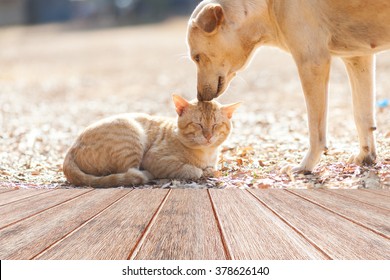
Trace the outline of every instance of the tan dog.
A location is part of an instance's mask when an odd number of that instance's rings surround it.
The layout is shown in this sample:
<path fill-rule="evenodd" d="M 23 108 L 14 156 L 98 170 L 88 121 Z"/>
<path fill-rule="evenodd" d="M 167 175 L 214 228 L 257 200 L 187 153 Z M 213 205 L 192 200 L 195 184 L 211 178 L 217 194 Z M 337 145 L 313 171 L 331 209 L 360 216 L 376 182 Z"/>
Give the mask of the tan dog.
<path fill-rule="evenodd" d="M 191 56 L 198 68 L 198 100 L 210 100 L 221 95 L 237 72 L 244 68 L 256 48 L 262 45 L 273 45 L 291 53 L 296 62 L 305 96 L 309 119 L 310 141 L 310 148 L 299 167 L 292 168 L 294 172 L 311 171 L 319 161 L 322 153 L 326 150 L 327 110 L 328 86 L 331 56 L 340 56 L 346 65 L 353 94 L 354 115 L 360 142 L 360 153 L 352 157 L 350 162 L 370 164 L 376 160 L 374 103 L 375 89 L 374 83 L 375 63 L 374 53 L 390 48 L 390 0 L 352 0 L 348 1 L 332 0 L 208 0 L 200 3 L 191 16 L 188 29 L 188 42 Z"/>

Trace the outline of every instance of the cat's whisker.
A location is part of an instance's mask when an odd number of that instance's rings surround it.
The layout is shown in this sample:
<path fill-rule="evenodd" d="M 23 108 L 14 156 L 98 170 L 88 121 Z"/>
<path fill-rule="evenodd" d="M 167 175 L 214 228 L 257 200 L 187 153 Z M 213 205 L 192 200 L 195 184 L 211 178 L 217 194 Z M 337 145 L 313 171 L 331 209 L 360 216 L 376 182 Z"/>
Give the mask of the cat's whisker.
<path fill-rule="evenodd" d="M 238 74 L 237 73 L 236 78 L 238 78 L 238 80 L 242 81 L 247 86 L 249 86 L 249 84 L 245 78 L 243 77 L 241 76 L 243 75 Z"/>

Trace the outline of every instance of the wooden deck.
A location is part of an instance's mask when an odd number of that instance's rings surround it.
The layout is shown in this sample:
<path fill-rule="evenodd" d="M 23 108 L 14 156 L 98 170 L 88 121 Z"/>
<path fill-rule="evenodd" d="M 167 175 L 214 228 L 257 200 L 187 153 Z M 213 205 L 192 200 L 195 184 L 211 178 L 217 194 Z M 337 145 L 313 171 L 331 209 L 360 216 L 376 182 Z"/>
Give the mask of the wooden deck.
<path fill-rule="evenodd" d="M 0 259 L 386 259 L 390 259 L 390 191 L 384 190 L 178 190 L 147 189 L 143 190 L 119 189 L 100 190 L 85 189 L 29 190 L 14 190 L 0 189 Z"/>

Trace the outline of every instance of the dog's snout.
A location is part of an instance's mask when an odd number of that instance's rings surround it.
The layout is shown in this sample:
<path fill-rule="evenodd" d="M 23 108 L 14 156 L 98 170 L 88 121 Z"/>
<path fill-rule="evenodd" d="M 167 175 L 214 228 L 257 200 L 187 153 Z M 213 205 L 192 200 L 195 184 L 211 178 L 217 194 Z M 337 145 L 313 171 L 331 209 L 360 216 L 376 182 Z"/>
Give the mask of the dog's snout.
<path fill-rule="evenodd" d="M 198 100 L 201 101 L 210 101 L 214 98 L 216 97 L 209 89 L 208 87 L 207 89 L 202 91 L 198 90 L 197 97 Z"/>
<path fill-rule="evenodd" d="M 223 76 L 218 76 L 217 81 L 215 81 L 211 87 L 211 84 L 208 84 L 202 87 L 198 87 L 198 90 L 197 97 L 199 101 L 210 101 L 223 93 L 225 82 L 225 77 Z"/>
<path fill-rule="evenodd" d="M 198 90 L 197 95 L 197 99 L 200 101 L 207 101 L 205 100 L 204 100 L 202 92 Z"/>

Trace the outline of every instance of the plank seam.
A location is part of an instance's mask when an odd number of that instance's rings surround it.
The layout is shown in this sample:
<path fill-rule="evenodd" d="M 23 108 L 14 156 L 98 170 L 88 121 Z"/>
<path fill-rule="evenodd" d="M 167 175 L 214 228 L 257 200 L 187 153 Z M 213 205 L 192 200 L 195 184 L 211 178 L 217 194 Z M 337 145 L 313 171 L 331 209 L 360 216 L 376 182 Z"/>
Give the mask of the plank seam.
<path fill-rule="evenodd" d="M 40 256 L 46 252 L 44 251 L 46 251 L 55 246 L 61 242 L 65 239 L 69 237 L 79 230 L 93 219 L 99 216 L 100 215 L 113 205 L 117 203 L 131 193 L 131 191 L 134 189 L 130 190 L 122 196 L 118 198 L 110 204 L 108 205 L 99 212 L 92 216 L 88 219 L 72 230 L 56 241 L 52 243 L 52 244 L 45 248 L 43 250 L 32 257 L 29 259 L 32 260 L 37 258 Z M 94 191 L 96 190 L 91 190 Z"/>
<path fill-rule="evenodd" d="M 295 192 L 290 190 L 285 190 L 288 192 L 309 202 L 326 210 L 347 220 L 355 224 L 373 232 L 387 239 L 390 239 L 387 235 L 365 225 L 355 220 L 333 210 L 323 205 L 319 202 L 314 201 L 309 198 L 307 198 Z"/>
<path fill-rule="evenodd" d="M 51 191 L 55 191 L 53 190 L 46 190 L 48 191 L 44 191 L 37 194 L 32 194 L 34 195 L 29 196 L 19 199 L 18 199 L 14 201 L 9 202 L 2 204 L 0 204 L 0 207 L 4 206 L 17 202 L 27 199 L 32 197 L 41 195 L 47 193 Z"/>
<path fill-rule="evenodd" d="M 334 259 L 322 249 L 313 241 L 307 236 L 305 234 L 295 227 L 289 222 L 280 214 L 275 210 L 273 209 L 259 198 L 259 197 L 250 190 L 247 190 L 255 199 L 274 214 L 286 224 L 294 231 L 306 240 L 310 244 L 328 259 L 330 260 Z"/>
<path fill-rule="evenodd" d="M 78 198 L 81 196 L 93 191 L 94 190 L 89 190 L 91 191 L 87 191 L 76 196 L 63 201 L 56 204 L 52 206 L 42 210 L 30 215 L 23 218 L 10 223 L 4 226 L 0 227 L 0 230 L 6 228 L 15 224 L 23 221 L 38 215 L 44 212 L 61 205 L 66 203 L 70 201 Z"/>
<path fill-rule="evenodd" d="M 140 237 L 137 241 L 135 245 L 128 255 L 127 260 L 134 260 L 137 256 L 144 242 L 156 220 L 172 191 L 172 189 L 169 189 L 169 190 L 163 199 L 159 206 L 146 226 Z"/>
<path fill-rule="evenodd" d="M 234 260 L 234 257 L 232 253 L 231 254 L 232 251 L 227 241 L 224 229 L 221 222 L 220 218 L 216 209 L 215 204 L 212 198 L 212 196 L 209 189 L 207 191 L 211 204 L 212 209 L 216 222 L 220 236 L 223 247 L 224 252 L 227 260 Z"/>
<path fill-rule="evenodd" d="M 341 194 L 339 192 L 335 192 L 333 193 L 337 195 L 338 196 L 345 197 L 359 202 L 370 206 L 375 207 L 382 210 L 389 211 L 390 209 L 380 206 L 372 204 L 368 202 L 362 201 L 354 197 L 351 197 L 347 195 Z M 320 190 L 328 193 L 330 193 L 330 191 L 325 189 L 324 190 Z"/>

